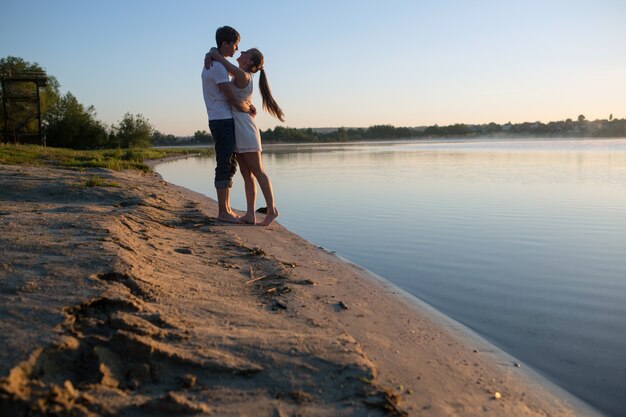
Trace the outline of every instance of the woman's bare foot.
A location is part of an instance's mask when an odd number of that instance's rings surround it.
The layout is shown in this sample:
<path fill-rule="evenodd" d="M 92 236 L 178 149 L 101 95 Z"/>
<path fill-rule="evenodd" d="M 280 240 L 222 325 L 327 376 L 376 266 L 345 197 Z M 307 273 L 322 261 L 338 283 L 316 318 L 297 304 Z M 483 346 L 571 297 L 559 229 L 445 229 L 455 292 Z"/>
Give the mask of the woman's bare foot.
<path fill-rule="evenodd" d="M 241 218 L 233 213 L 223 213 L 219 215 L 217 219 L 220 221 L 226 222 L 230 223 L 241 224 L 242 222 Z"/>
<path fill-rule="evenodd" d="M 240 218 L 243 222 L 248 224 L 255 225 L 256 223 L 256 218 L 254 212 L 250 214 L 248 213 L 241 217 Z"/>
<path fill-rule="evenodd" d="M 277 209 L 275 208 L 271 211 L 268 207 L 267 212 L 267 213 L 263 221 L 258 224 L 261 226 L 267 226 L 271 224 L 278 216 L 279 214 Z"/>

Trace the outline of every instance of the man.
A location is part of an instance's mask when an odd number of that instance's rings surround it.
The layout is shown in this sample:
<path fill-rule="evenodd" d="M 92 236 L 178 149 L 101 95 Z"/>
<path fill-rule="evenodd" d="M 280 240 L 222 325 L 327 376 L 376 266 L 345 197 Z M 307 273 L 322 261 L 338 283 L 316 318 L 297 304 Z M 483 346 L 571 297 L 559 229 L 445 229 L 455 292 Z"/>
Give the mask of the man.
<path fill-rule="evenodd" d="M 231 105 L 241 111 L 255 115 L 256 111 L 253 106 L 249 105 L 236 95 L 225 67 L 220 62 L 213 62 L 210 68 L 203 68 L 202 77 L 203 94 L 209 121 L 209 127 L 215 142 L 215 148 L 217 165 L 215 171 L 215 178 L 214 183 L 216 188 L 218 201 L 218 220 L 237 224 L 242 222 L 230 207 L 230 189 L 232 185 L 232 180 L 237 168 L 236 161 L 234 156 L 235 136 L 234 122 L 231 111 Z M 233 28 L 226 25 L 217 29 L 216 34 L 216 40 L 218 52 L 225 57 L 232 57 L 237 50 L 241 35 Z"/>

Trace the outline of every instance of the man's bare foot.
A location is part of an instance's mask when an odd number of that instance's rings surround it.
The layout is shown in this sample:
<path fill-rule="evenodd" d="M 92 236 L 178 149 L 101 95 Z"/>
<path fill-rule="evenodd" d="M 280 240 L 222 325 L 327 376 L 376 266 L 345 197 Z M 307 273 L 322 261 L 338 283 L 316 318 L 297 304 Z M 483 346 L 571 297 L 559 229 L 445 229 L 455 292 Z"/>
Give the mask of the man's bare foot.
<path fill-rule="evenodd" d="M 256 223 L 256 218 L 254 213 L 250 214 L 247 213 L 243 216 L 239 218 L 243 221 L 243 222 L 248 224 L 255 225 Z"/>
<path fill-rule="evenodd" d="M 277 209 L 270 210 L 268 207 L 267 213 L 263 221 L 258 224 L 261 226 L 267 226 L 271 224 L 278 216 L 279 214 Z"/>
<path fill-rule="evenodd" d="M 243 222 L 239 216 L 229 213 L 223 213 L 219 215 L 217 219 L 220 221 L 231 223 L 239 224 L 243 223 Z"/>

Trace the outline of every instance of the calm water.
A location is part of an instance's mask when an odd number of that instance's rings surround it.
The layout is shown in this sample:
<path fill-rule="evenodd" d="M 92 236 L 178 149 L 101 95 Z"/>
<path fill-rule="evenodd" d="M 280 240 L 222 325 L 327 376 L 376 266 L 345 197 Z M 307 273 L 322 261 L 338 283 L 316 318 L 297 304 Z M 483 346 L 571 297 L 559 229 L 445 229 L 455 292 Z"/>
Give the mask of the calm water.
<path fill-rule="evenodd" d="M 626 416 L 626 139 L 609 140 L 551 140 L 384 143 L 267 147 L 263 160 L 274 183 L 281 224 L 309 240 L 375 272 L 471 328 L 561 386 L 611 416 Z M 212 180 L 214 165 L 213 159 L 190 159 L 159 165 L 156 169 L 165 179 L 215 198 Z M 234 207 L 244 209 L 243 186 L 238 175 L 232 194 Z M 265 205 L 261 197 L 256 206 Z"/>

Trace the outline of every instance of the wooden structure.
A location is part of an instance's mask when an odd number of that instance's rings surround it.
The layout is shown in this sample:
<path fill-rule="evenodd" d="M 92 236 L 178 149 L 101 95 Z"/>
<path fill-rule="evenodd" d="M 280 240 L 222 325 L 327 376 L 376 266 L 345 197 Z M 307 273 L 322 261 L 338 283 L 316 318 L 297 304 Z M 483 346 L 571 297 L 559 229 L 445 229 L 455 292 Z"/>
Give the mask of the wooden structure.
<path fill-rule="evenodd" d="M 25 71 L 14 74 L 2 74 L 1 80 L 2 90 L 3 122 L 3 141 L 7 143 L 26 143 L 37 144 L 45 146 L 45 137 L 42 131 L 42 118 L 40 88 L 46 87 L 48 78 L 44 71 Z M 37 120 L 37 132 L 32 132 L 29 126 L 33 120 Z"/>

